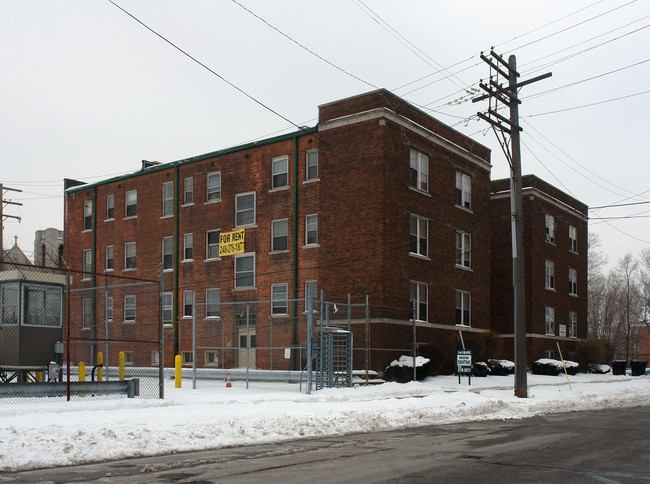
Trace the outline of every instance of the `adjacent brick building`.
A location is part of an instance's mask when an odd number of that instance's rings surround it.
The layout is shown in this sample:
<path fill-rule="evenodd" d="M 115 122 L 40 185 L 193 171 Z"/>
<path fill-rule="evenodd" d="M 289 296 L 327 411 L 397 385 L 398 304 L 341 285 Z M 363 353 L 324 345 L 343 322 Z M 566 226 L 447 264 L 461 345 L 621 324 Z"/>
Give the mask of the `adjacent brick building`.
<path fill-rule="evenodd" d="M 164 269 L 163 319 L 168 346 L 165 363 L 170 366 L 172 353 L 186 351 L 190 342 L 177 336 L 188 327 L 188 297 L 195 291 L 205 338 L 212 337 L 216 346 L 246 347 L 241 315 L 222 310 L 233 301 L 269 301 L 255 306 L 255 326 L 249 333 L 258 348 L 306 341 L 305 295 L 308 287 L 325 294 L 325 300 L 344 303 L 350 293 L 355 303 L 370 299 L 370 322 L 356 310 L 351 322 L 355 343 L 355 367 L 360 368 L 369 353 L 371 368 L 380 369 L 417 341 L 418 353 L 432 358 L 439 368 L 452 369 L 456 347 L 463 343 L 475 350 L 475 358 L 507 357 L 508 325 L 508 297 L 505 285 L 498 285 L 498 298 L 491 289 L 495 263 L 507 264 L 511 244 L 495 244 L 492 230 L 509 240 L 509 201 L 502 203 L 499 182 L 490 183 L 490 150 L 445 125 L 387 91 L 379 90 L 320 106 L 318 125 L 285 135 L 166 164 L 144 162 L 139 172 L 89 185 L 68 181 L 65 199 L 65 259 L 72 268 L 95 273 L 111 273 L 156 279 L 161 263 Z M 559 256 L 564 240 L 548 253 L 558 265 L 567 262 L 579 270 L 578 291 L 586 289 L 586 220 L 577 225 L 581 252 Z M 218 257 L 219 234 L 244 228 L 245 248 L 241 255 Z M 565 200 L 565 195 L 540 181 L 547 198 L 540 198 L 564 224 L 565 211 L 546 199 Z M 586 316 L 582 311 L 584 296 L 571 305 L 548 300 L 560 310 L 579 311 L 578 336 L 586 334 Z M 270 355 L 259 351 L 254 366 L 269 368 Z M 116 301 L 113 318 L 118 323 L 123 317 Z M 103 320 L 101 303 L 94 309 L 97 322 Z M 533 304 L 531 324 L 538 325 L 537 307 Z M 290 365 L 277 356 L 273 368 Z M 528 294 L 545 290 L 533 284 Z M 97 284 L 87 277 L 79 286 Z M 198 366 L 210 364 L 208 355 Z M 236 356 L 225 365 L 237 365 Z"/>

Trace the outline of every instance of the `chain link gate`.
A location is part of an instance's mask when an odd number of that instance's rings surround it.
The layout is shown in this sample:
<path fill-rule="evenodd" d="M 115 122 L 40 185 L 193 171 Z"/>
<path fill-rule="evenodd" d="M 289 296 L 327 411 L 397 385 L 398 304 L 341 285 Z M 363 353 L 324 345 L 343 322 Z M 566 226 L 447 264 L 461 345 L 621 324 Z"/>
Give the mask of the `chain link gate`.
<path fill-rule="evenodd" d="M 342 387 L 352 387 L 352 332 L 333 327 L 324 327 L 317 331 L 313 347 L 315 366 L 315 377 L 316 391 L 323 388 Z"/>

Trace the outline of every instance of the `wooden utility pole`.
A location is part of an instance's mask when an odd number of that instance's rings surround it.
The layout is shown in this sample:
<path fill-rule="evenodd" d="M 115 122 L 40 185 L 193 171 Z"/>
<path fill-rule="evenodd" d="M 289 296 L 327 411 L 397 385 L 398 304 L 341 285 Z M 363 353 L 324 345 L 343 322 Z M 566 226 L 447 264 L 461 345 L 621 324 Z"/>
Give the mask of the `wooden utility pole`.
<path fill-rule="evenodd" d="M 0 208 L 0 269 L 3 261 L 4 255 L 4 240 L 3 236 L 4 228 L 4 220 L 7 218 L 12 218 L 17 220 L 20 222 L 21 218 L 18 216 L 6 214 L 4 213 L 4 209 L 5 205 L 13 205 L 22 206 L 22 203 L 15 202 L 5 199 L 5 192 L 7 191 L 22 192 L 22 190 L 6 187 L 0 182 L 0 195 L 1 199 Z"/>
<path fill-rule="evenodd" d="M 518 90 L 525 85 L 550 77 L 550 72 L 526 81 L 516 82 L 520 75 L 516 69 L 516 57 L 512 54 L 507 62 L 492 50 L 489 58 L 481 53 L 481 57 L 490 67 L 490 76 L 488 84 L 480 82 L 480 87 L 487 93 L 472 100 L 474 103 L 489 98 L 490 104 L 487 113 L 477 112 L 478 117 L 490 123 L 510 165 L 511 173 L 510 181 L 513 273 L 514 331 L 515 367 L 515 395 L 520 398 L 527 398 L 526 329 L 525 292 L 525 266 L 523 240 L 524 229 L 523 222 L 523 206 L 520 137 L 521 128 L 519 124 L 518 106 L 521 102 L 518 97 Z M 510 114 L 509 119 L 498 112 L 501 105 L 509 106 Z M 506 87 L 501 83 L 501 79 L 509 81 Z"/>

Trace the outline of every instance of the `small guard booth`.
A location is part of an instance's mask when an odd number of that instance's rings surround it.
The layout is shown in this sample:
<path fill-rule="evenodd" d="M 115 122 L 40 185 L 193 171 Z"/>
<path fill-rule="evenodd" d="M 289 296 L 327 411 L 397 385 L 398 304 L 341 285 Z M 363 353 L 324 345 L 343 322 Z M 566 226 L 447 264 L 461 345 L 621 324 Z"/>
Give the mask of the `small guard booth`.
<path fill-rule="evenodd" d="M 60 365 L 62 356 L 64 295 L 66 276 L 60 273 L 13 266 L 17 268 L 0 272 L 0 383 L 8 383 L 12 381 L 25 382 L 37 371 L 47 371 L 50 362 L 55 362 Z"/>

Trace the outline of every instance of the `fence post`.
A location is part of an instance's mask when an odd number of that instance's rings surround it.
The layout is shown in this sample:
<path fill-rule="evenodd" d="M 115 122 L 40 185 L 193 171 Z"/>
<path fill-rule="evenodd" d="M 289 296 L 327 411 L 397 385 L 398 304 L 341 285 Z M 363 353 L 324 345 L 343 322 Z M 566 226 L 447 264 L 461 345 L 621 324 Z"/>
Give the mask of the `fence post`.
<path fill-rule="evenodd" d="M 192 291 L 192 340 L 193 372 L 193 379 L 192 388 L 196 390 L 196 377 L 197 373 L 196 364 L 196 295 L 195 291 Z"/>
<path fill-rule="evenodd" d="M 159 346 L 158 350 L 159 358 L 159 398 L 164 399 L 164 341 L 163 310 L 164 280 L 163 263 L 159 264 L 159 337 Z"/>
<path fill-rule="evenodd" d="M 323 324 L 324 302 L 324 292 L 321 288 L 320 295 L 320 301 L 319 324 L 320 333 L 319 348 L 319 372 L 318 376 L 317 389 L 323 388 L 324 384 L 324 378 L 325 374 L 324 367 L 323 342 L 324 344 L 323 335 Z"/>
<path fill-rule="evenodd" d="M 311 394 L 312 388 L 312 363 L 313 359 L 312 350 L 312 338 L 313 316 L 313 297 L 309 288 L 307 298 L 307 345 L 308 343 L 307 352 L 307 394 Z"/>
<path fill-rule="evenodd" d="M 370 349 L 369 345 L 370 343 L 369 339 L 370 337 L 370 330 L 369 326 L 370 322 L 369 299 L 369 295 L 366 295 L 365 315 L 366 323 L 366 359 L 365 363 L 366 375 L 366 385 L 370 384 L 369 383 L 369 377 L 370 355 L 369 353 Z"/>
<path fill-rule="evenodd" d="M 66 371 L 67 375 L 66 396 L 68 402 L 71 398 L 71 365 L 70 342 L 71 337 L 70 306 L 71 302 L 70 281 L 70 273 L 69 268 L 66 274 L 66 287 L 67 295 L 66 322 L 67 333 L 66 344 Z"/>
<path fill-rule="evenodd" d="M 249 302 L 247 296 L 246 311 L 246 389 L 250 388 L 249 387 L 249 379 L 250 357 L 250 326 L 249 328 L 250 320 L 250 315 L 249 311 L 250 307 Z"/>

